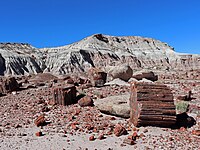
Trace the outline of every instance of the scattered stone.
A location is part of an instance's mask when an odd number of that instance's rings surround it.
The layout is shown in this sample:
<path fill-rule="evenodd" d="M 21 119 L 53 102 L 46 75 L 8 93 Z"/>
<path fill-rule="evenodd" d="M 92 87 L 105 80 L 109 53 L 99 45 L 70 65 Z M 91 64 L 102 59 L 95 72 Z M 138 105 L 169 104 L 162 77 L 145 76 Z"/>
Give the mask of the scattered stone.
<path fill-rule="evenodd" d="M 126 135 L 127 133 L 126 129 L 120 124 L 116 124 L 114 129 L 114 133 L 117 137 L 122 135 Z"/>
<path fill-rule="evenodd" d="M 27 136 L 27 134 L 25 133 L 20 133 L 18 134 L 16 135 L 21 137 L 22 136 Z"/>
<path fill-rule="evenodd" d="M 138 128 L 134 127 L 133 126 L 132 131 L 138 131 Z"/>
<path fill-rule="evenodd" d="M 78 130 L 78 128 L 74 123 L 72 124 L 71 125 L 72 129 L 77 130 Z"/>
<path fill-rule="evenodd" d="M 89 141 L 94 141 L 95 139 L 95 137 L 93 135 L 89 137 Z"/>
<path fill-rule="evenodd" d="M 37 132 L 34 134 L 39 137 L 43 135 L 41 131 Z"/>
<path fill-rule="evenodd" d="M 46 124 L 45 117 L 44 115 L 40 115 L 34 122 L 37 127 L 42 126 L 44 126 Z"/>
<path fill-rule="evenodd" d="M 193 130 L 192 133 L 193 135 L 200 136 L 200 130 Z"/>
<path fill-rule="evenodd" d="M 125 138 L 123 142 L 124 144 L 133 145 L 135 144 L 135 141 L 131 139 L 127 138 Z"/>
<path fill-rule="evenodd" d="M 104 134 L 100 134 L 98 138 L 100 140 L 106 139 L 105 138 Z"/>
<path fill-rule="evenodd" d="M 140 138 L 145 137 L 145 136 L 142 132 L 139 136 Z"/>
<path fill-rule="evenodd" d="M 93 99 L 92 101 L 91 97 L 87 96 L 85 96 L 79 100 L 78 103 L 81 107 L 89 106 L 93 106 L 94 104 L 93 103 Z"/>
<path fill-rule="evenodd" d="M 13 127 L 18 128 L 20 128 L 23 127 L 19 124 L 17 124 Z"/>
<path fill-rule="evenodd" d="M 192 91 L 189 91 L 187 95 L 182 95 L 177 97 L 178 100 L 189 101 L 193 100 L 192 99 Z"/>
<path fill-rule="evenodd" d="M 89 77 L 93 86 L 100 87 L 104 86 L 104 85 L 106 82 L 107 77 L 107 73 L 106 73 L 99 69 L 95 68 L 92 68 L 90 69 L 88 75 L 89 73 Z"/>
<path fill-rule="evenodd" d="M 12 94 L 15 95 L 18 93 L 15 91 L 13 91 Z"/>
<path fill-rule="evenodd" d="M 148 131 L 148 129 L 144 129 L 144 131 L 142 132 L 147 133 Z"/>
<path fill-rule="evenodd" d="M 138 137 L 139 137 L 137 133 L 138 132 L 134 132 L 132 135 L 134 140 L 135 139 Z"/>
<path fill-rule="evenodd" d="M 179 131 L 184 132 L 187 130 L 185 127 L 181 127 L 179 130 Z"/>

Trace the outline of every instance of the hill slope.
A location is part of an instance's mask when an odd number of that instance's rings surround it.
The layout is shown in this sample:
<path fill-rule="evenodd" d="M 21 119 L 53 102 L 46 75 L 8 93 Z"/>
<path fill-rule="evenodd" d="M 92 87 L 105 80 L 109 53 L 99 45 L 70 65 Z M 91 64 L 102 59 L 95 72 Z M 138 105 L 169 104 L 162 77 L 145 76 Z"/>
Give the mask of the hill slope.
<path fill-rule="evenodd" d="M 125 63 L 129 64 L 133 69 L 140 69 L 144 68 L 148 69 L 165 70 L 192 70 L 200 69 L 200 55 L 196 55 L 176 53 L 172 47 L 167 44 L 157 40 L 149 38 L 145 38 L 136 36 L 125 36 L 121 37 L 111 36 L 99 34 L 95 34 L 84 39 L 78 42 L 65 46 L 52 48 L 48 48 L 38 49 L 26 44 L 8 43 L 0 44 L 0 75 L 11 74 L 23 74 L 43 72 L 51 72 L 55 74 L 61 74 L 83 72 L 87 71 L 88 68 L 93 67 L 102 67 L 110 65 L 114 65 L 115 66 L 120 64 Z"/>

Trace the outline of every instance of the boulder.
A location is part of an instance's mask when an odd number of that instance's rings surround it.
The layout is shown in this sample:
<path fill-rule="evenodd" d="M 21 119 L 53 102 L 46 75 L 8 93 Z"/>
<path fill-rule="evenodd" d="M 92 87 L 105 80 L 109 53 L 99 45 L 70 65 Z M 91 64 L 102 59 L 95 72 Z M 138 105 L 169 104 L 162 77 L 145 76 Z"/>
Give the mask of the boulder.
<path fill-rule="evenodd" d="M 112 96 L 101 99 L 99 99 L 94 102 L 94 105 L 103 113 L 109 114 L 112 115 L 121 117 L 125 118 L 129 118 L 130 116 L 130 107 L 128 102 L 129 100 L 130 95 L 128 94 L 124 95 Z"/>
<path fill-rule="evenodd" d="M 143 71 L 135 72 L 132 77 L 138 80 L 142 80 L 143 78 L 153 81 L 157 81 L 158 80 L 158 76 L 153 73 L 155 72 L 149 71 L 145 71 L 141 70 Z"/>
<path fill-rule="evenodd" d="M 120 124 L 116 124 L 114 130 L 114 134 L 118 137 L 122 135 L 126 135 L 127 133 L 126 129 Z"/>
<path fill-rule="evenodd" d="M 93 106 L 93 99 L 92 101 L 91 97 L 87 96 L 85 96 L 79 100 L 78 103 L 81 107 L 89 106 Z"/>
<path fill-rule="evenodd" d="M 131 67 L 129 65 L 123 64 L 124 65 L 120 65 L 116 67 L 117 66 L 107 66 L 105 69 L 110 76 L 114 79 L 119 78 L 125 81 L 127 81 L 132 77 L 133 71 Z"/>
<path fill-rule="evenodd" d="M 91 68 L 91 70 L 90 68 L 88 72 L 90 80 L 93 86 L 99 87 L 104 86 L 105 83 L 107 78 L 107 73 L 106 73 L 99 69 L 95 68 Z"/>
<path fill-rule="evenodd" d="M 13 77 L 4 77 L 0 79 L 0 93 L 8 93 L 13 91 L 17 91 L 19 89 L 19 85 L 15 78 Z"/>

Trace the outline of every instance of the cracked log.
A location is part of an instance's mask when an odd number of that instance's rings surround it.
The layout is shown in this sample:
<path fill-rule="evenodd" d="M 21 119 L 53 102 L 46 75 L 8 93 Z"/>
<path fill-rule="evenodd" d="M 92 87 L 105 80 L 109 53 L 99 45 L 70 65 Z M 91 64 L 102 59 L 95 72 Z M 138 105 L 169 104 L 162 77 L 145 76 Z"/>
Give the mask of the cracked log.
<path fill-rule="evenodd" d="M 173 98 L 173 95 L 170 88 L 165 85 L 154 84 L 150 83 L 131 83 L 131 87 L 130 106 L 131 109 L 130 114 L 130 119 L 132 123 L 136 126 L 153 126 L 168 127 L 172 127 L 176 122 L 176 111 Z"/>
<path fill-rule="evenodd" d="M 69 85 L 65 86 L 58 86 L 53 88 L 53 102 L 54 104 L 65 105 L 63 106 L 68 105 L 76 103 L 76 87 L 73 85 Z"/>

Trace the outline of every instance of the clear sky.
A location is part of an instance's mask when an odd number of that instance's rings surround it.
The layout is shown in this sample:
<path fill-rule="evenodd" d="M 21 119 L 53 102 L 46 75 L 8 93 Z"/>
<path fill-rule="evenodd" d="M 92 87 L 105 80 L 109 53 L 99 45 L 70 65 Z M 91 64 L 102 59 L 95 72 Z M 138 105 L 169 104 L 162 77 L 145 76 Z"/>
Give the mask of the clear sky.
<path fill-rule="evenodd" d="M 0 42 L 26 42 L 31 44 L 36 47 L 48 47 L 66 45 L 78 41 L 87 36 L 97 33 L 120 36 L 126 35 L 150 37 L 166 42 L 173 47 L 179 52 L 194 53 L 200 53 L 200 0 L 1 0 L 0 5 Z"/>

